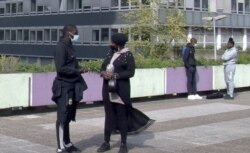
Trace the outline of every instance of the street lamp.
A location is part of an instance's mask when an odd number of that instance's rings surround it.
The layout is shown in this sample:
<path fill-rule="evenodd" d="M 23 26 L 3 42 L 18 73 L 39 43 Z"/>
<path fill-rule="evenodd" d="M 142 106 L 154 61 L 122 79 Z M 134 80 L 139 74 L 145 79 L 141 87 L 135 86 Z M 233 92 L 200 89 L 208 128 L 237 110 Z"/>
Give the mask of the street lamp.
<path fill-rule="evenodd" d="M 217 47 L 216 38 L 216 28 L 215 30 L 216 24 L 215 25 L 216 22 L 215 21 L 223 19 L 227 17 L 226 15 L 218 15 L 220 16 L 208 17 L 203 17 L 202 20 L 213 21 L 213 28 L 214 42 L 214 59 L 217 60 L 217 50 L 216 47 L 217 49 L 216 45 Z"/>

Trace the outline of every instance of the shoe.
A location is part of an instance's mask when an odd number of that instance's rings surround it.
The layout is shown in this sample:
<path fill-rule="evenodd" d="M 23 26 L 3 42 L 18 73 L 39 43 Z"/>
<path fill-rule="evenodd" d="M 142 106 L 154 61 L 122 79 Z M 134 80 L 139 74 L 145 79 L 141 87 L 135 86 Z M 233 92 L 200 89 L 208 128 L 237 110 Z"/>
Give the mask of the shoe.
<path fill-rule="evenodd" d="M 223 99 L 228 100 L 234 100 L 234 97 L 229 95 L 227 95 L 223 97 L 225 98 Z"/>
<path fill-rule="evenodd" d="M 123 143 L 121 145 L 118 153 L 128 153 L 127 145 Z"/>
<path fill-rule="evenodd" d="M 65 149 L 57 149 L 57 153 L 70 153 Z"/>
<path fill-rule="evenodd" d="M 70 152 L 68 153 L 75 152 L 81 152 L 81 150 L 73 145 L 71 145 L 71 146 L 66 148 L 66 151 Z"/>
<path fill-rule="evenodd" d="M 97 150 L 97 152 L 105 152 L 109 150 L 110 150 L 110 144 L 108 142 L 104 142 Z"/>
<path fill-rule="evenodd" d="M 195 95 L 188 95 L 188 100 L 195 100 Z"/>
<path fill-rule="evenodd" d="M 200 100 L 203 98 L 197 94 L 193 96 L 196 98 L 194 99 Z"/>

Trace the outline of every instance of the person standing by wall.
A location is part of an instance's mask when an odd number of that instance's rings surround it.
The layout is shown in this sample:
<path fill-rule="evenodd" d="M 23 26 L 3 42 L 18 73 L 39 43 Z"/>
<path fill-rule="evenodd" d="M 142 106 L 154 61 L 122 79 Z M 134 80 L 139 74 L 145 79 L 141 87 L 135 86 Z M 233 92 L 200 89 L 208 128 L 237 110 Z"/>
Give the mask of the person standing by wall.
<path fill-rule="evenodd" d="M 196 66 L 195 51 L 195 47 L 197 43 L 197 42 L 196 38 L 191 38 L 190 43 L 189 43 L 185 46 L 185 50 L 183 54 L 183 60 L 185 68 L 187 79 L 187 84 L 188 98 L 189 100 L 202 99 L 202 97 L 197 94 L 196 79 Z"/>
<path fill-rule="evenodd" d="M 227 49 L 224 53 L 221 58 L 223 62 L 224 68 L 224 77 L 226 85 L 227 90 L 227 94 L 224 97 L 224 99 L 231 100 L 235 99 L 234 98 L 234 77 L 236 68 L 237 56 L 237 50 L 235 46 L 234 48 L 234 43 L 235 45 L 233 38 L 229 38 L 227 45 Z"/>
<path fill-rule="evenodd" d="M 57 105 L 57 111 L 56 132 L 58 148 L 57 151 L 59 153 L 76 152 L 81 151 L 73 145 L 70 139 L 70 129 L 69 124 L 71 121 L 75 121 L 77 103 L 82 99 L 83 91 L 87 89 L 87 85 L 80 74 L 86 72 L 86 70 L 81 69 L 76 58 L 76 52 L 73 46 L 73 43 L 78 40 L 78 31 L 76 25 L 65 25 L 62 31 L 63 35 L 58 43 L 56 47 L 54 56 L 55 60 L 55 64 L 57 75 L 53 83 L 52 92 L 53 90 L 53 95 L 52 99 Z"/>
<path fill-rule="evenodd" d="M 104 152 L 110 150 L 110 139 L 112 131 L 119 131 L 121 138 L 121 143 L 119 153 L 128 153 L 127 144 L 127 133 L 135 134 L 140 132 L 144 130 L 148 127 L 153 124 L 154 121 L 150 119 L 144 114 L 138 110 L 132 107 L 131 99 L 130 94 L 130 78 L 134 76 L 135 70 L 135 63 L 133 55 L 125 46 L 125 45 L 128 40 L 127 35 L 120 33 L 114 34 L 111 38 L 111 43 L 110 47 L 111 49 L 108 54 L 103 63 L 101 69 L 101 77 L 103 77 L 103 87 L 102 91 L 105 113 L 104 143 L 97 149 L 97 152 Z"/>

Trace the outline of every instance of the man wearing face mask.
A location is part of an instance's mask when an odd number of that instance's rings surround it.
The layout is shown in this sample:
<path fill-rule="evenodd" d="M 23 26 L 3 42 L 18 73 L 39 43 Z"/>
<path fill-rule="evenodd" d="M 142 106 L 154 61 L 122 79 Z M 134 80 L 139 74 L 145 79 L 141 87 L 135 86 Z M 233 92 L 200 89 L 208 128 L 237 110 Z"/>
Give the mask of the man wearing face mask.
<path fill-rule="evenodd" d="M 189 100 L 202 99 L 202 97 L 197 94 L 196 81 L 196 66 L 195 51 L 195 47 L 197 43 L 197 42 L 196 38 L 191 38 L 190 43 L 187 44 L 186 47 L 183 57 L 184 64 L 186 72 L 187 80 L 187 84 L 188 98 Z"/>
<path fill-rule="evenodd" d="M 87 71 L 80 68 L 77 61 L 76 56 L 76 52 L 73 46 L 73 42 L 77 41 L 79 37 L 77 34 L 78 33 L 77 29 L 75 25 L 65 25 L 62 31 L 62 36 L 56 47 L 54 56 L 55 60 L 55 64 L 57 75 L 53 83 L 52 91 L 53 95 L 52 99 L 57 105 L 57 111 L 56 132 L 58 148 L 56 152 L 61 153 L 76 152 L 81 151 L 73 145 L 70 139 L 70 135 L 69 124 L 71 121 L 75 121 L 75 117 L 76 113 L 77 103 L 82 99 L 83 91 L 87 89 L 87 85 L 81 75 L 83 73 Z"/>

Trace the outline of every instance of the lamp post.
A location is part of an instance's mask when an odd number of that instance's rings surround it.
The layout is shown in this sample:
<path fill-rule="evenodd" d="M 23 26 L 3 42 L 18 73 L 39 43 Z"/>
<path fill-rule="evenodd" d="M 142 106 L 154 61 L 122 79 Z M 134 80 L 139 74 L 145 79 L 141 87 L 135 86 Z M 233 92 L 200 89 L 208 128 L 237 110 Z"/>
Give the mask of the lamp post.
<path fill-rule="evenodd" d="M 227 17 L 226 15 L 218 15 L 220 16 L 208 17 L 203 17 L 202 20 L 213 21 L 213 30 L 214 44 L 214 59 L 217 60 L 217 48 L 216 33 L 216 21 L 219 20 L 223 19 Z"/>

